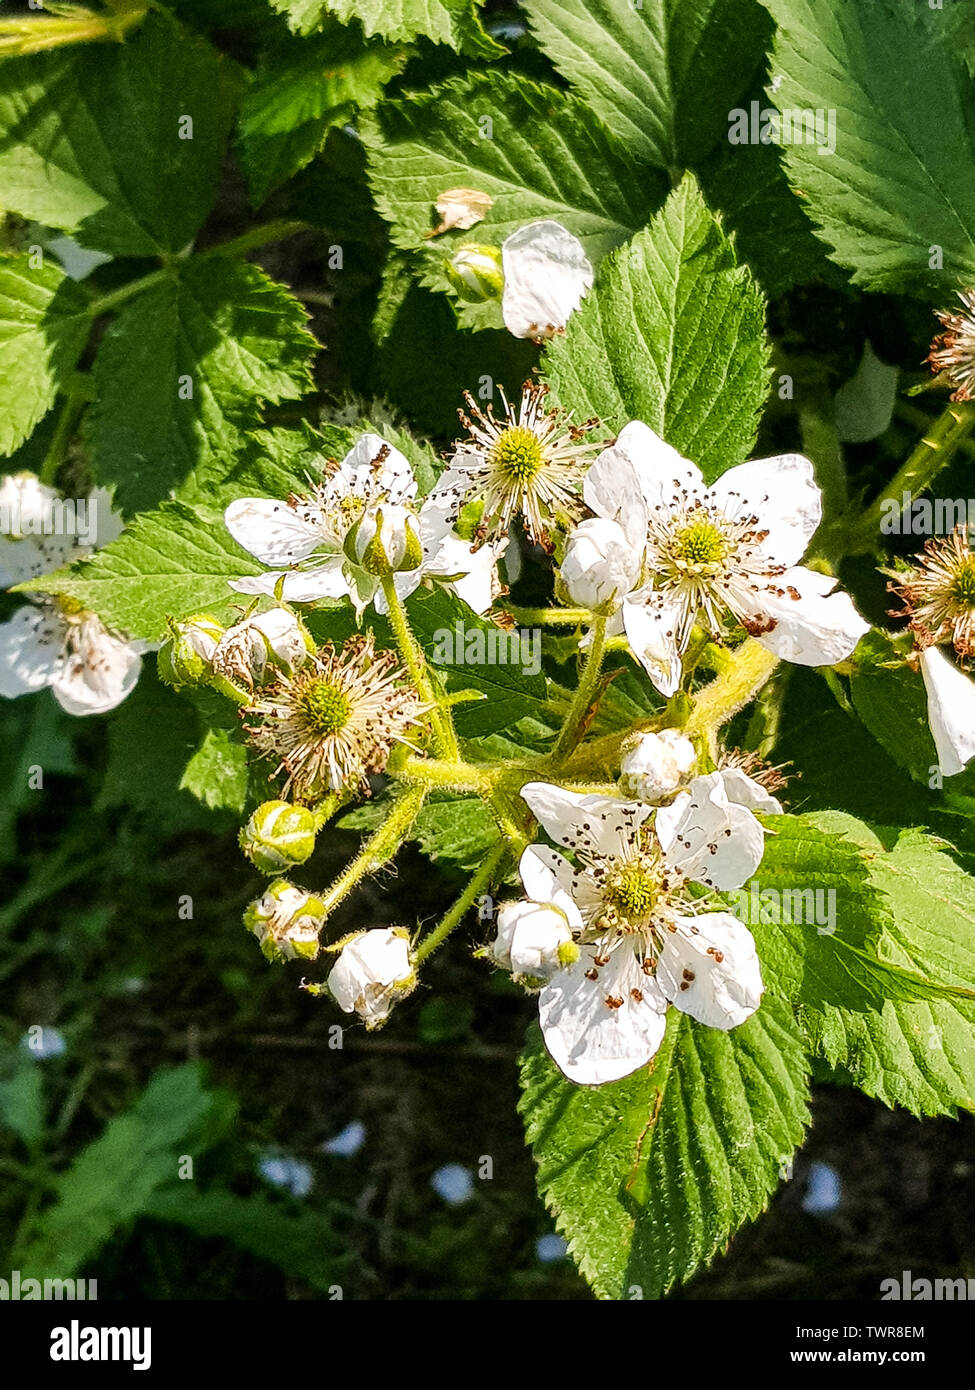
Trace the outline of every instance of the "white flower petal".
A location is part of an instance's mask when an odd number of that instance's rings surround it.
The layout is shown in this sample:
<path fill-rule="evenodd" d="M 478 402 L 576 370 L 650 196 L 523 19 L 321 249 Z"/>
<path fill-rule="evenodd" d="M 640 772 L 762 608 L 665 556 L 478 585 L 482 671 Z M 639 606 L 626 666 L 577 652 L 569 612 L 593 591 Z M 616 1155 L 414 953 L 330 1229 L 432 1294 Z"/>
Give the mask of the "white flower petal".
<path fill-rule="evenodd" d="M 928 701 L 928 720 L 935 743 L 941 772 L 946 776 L 957 775 L 975 756 L 975 682 L 961 671 L 939 647 L 931 646 L 921 653 L 920 666 Z"/>
<path fill-rule="evenodd" d="M 843 591 L 833 592 L 837 579 L 802 567 L 787 570 L 760 593 L 752 595 L 738 617 L 748 620 L 747 624 L 764 646 L 782 659 L 798 664 L 812 666 L 834 665 L 848 658 L 870 626 L 857 612 L 849 595 Z"/>
<path fill-rule="evenodd" d="M 327 979 L 328 989 L 341 1008 L 348 1013 L 357 1012 L 369 1027 L 375 1027 L 387 1018 L 395 1001 L 408 992 L 416 981 L 410 957 L 408 936 L 401 930 L 377 928 L 361 932 L 343 946 Z"/>
<path fill-rule="evenodd" d="M 719 770 L 728 800 L 751 810 L 767 814 L 783 814 L 782 804 L 760 784 L 736 767 L 727 767 Z"/>
<path fill-rule="evenodd" d="M 682 1011 L 707 1026 L 728 1030 L 741 1024 L 758 1008 L 764 988 L 754 941 L 750 931 L 730 913 L 706 913 L 693 918 L 676 918 L 676 932 L 665 932 L 655 976 L 662 993 Z"/>
<path fill-rule="evenodd" d="M 75 641 L 61 656 L 51 680 L 51 687 L 58 702 L 67 713 L 78 716 L 106 713 L 115 708 L 131 693 L 138 681 L 141 669 L 141 657 L 135 645 L 107 631 L 98 618 L 91 614 L 85 617 L 73 634 Z"/>
<path fill-rule="evenodd" d="M 729 517 L 757 515 L 761 529 L 769 533 L 761 549 L 775 563 L 788 566 L 794 565 L 804 554 L 821 520 L 822 510 L 821 492 L 816 482 L 812 463 L 801 454 L 788 454 L 747 462 L 727 470 L 712 486 L 712 491 Z"/>
<path fill-rule="evenodd" d="M 682 456 L 642 421 L 632 421 L 623 428 L 614 444 L 601 453 L 593 465 L 593 469 L 602 462 L 605 468 L 633 471 L 648 509 L 671 505 L 676 492 L 684 489 L 703 490 L 703 477 L 696 465 Z"/>
<path fill-rule="evenodd" d="M 275 596 L 276 585 L 283 578 L 284 582 L 281 596 L 285 602 L 294 603 L 314 602 L 320 599 L 345 597 L 350 595 L 350 584 L 346 574 L 344 556 L 336 555 L 309 571 L 271 571 L 255 576 L 246 576 L 230 582 L 230 587 L 237 592 L 254 595 Z"/>
<path fill-rule="evenodd" d="M 646 542 L 647 528 L 646 505 L 638 476 L 625 453 L 618 450 L 618 443 L 601 453 L 586 472 L 583 484 L 583 494 L 586 504 L 598 517 L 617 523 L 623 530 L 631 547 L 642 556 Z"/>
<path fill-rule="evenodd" d="M 41 689 L 50 684 L 53 675 L 64 634 L 63 624 L 52 611 L 27 606 L 18 610 L 10 620 L 0 625 L 0 696 L 12 698 Z"/>
<path fill-rule="evenodd" d="M 603 945 L 582 945 L 578 961 L 556 972 L 539 995 L 539 1019 L 548 1052 L 567 1078 L 577 1083 L 598 1085 L 625 1077 L 654 1058 L 664 1034 L 666 1001 L 652 976 L 644 974 L 633 942 L 625 940 L 615 944 L 607 964 L 597 968 L 594 963 Z M 586 977 L 595 972 L 595 980 Z"/>
<path fill-rule="evenodd" d="M 632 838 L 634 830 L 651 814 L 653 808 L 639 803 L 594 795 L 575 793 L 549 783 L 533 782 L 524 785 L 521 790 L 522 797 L 549 836 L 566 847 L 604 855 L 616 855 Z"/>
<path fill-rule="evenodd" d="M 321 537 L 320 527 L 316 525 L 314 507 L 295 508 L 282 501 L 262 498 L 243 498 L 230 503 L 225 512 L 225 524 L 232 537 L 246 550 L 264 564 L 280 567 L 291 565 L 311 554 L 319 545 Z"/>
<path fill-rule="evenodd" d="M 673 695 L 680 684 L 682 665 L 676 638 L 679 620 L 679 607 L 675 604 L 668 608 L 650 607 L 640 600 L 640 592 L 631 595 L 622 608 L 623 623 L 628 643 L 634 655 L 646 671 L 656 689 L 667 698 Z"/>
<path fill-rule="evenodd" d="M 519 870 L 526 895 L 537 903 L 554 905 L 564 915 L 569 925 L 576 930 L 582 927 L 583 920 L 573 896 L 576 876 L 572 865 L 560 854 L 552 848 L 542 845 L 533 845 L 526 848 L 519 863 Z"/>
<path fill-rule="evenodd" d="M 721 890 L 737 888 L 753 876 L 764 854 L 764 830 L 751 811 L 728 800 L 721 772 L 694 778 L 686 792 L 679 794 L 672 804 L 659 808 L 656 814 L 655 829 L 667 862 L 690 880 Z"/>
<path fill-rule="evenodd" d="M 506 238 L 502 246 L 502 265 L 504 276 L 502 315 L 506 327 L 515 337 L 538 339 L 552 336 L 564 329 L 569 318 L 593 284 L 593 270 L 580 241 L 557 222 L 543 219 L 523 227 Z"/>
<path fill-rule="evenodd" d="M 402 453 L 377 434 L 369 432 L 360 436 L 340 465 L 340 471 L 348 479 L 351 490 L 355 495 L 368 496 L 380 491 L 386 494 L 390 503 L 400 503 L 411 500 L 416 496 L 417 486 L 410 463 Z"/>

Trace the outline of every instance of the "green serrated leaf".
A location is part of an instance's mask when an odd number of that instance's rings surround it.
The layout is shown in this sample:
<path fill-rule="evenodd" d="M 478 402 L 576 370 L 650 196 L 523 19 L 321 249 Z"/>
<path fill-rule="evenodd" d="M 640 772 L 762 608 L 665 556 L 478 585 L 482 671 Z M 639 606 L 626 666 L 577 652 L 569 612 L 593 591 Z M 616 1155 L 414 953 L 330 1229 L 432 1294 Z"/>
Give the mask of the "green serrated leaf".
<path fill-rule="evenodd" d="M 768 349 L 764 329 L 764 301 L 748 268 L 737 265 L 733 249 L 705 203 L 692 176 L 685 178 L 647 228 L 608 260 L 596 284 L 568 324 L 565 335 L 547 344 L 542 365 L 562 404 L 581 418 L 595 415 L 617 433 L 631 419 L 641 419 L 701 468 L 708 482 L 747 456 L 755 439 L 760 413 L 768 391 Z"/>
<path fill-rule="evenodd" d="M 478 867 L 498 839 L 498 832 L 488 805 L 477 798 L 434 792 L 427 800 L 411 828 L 409 837 L 418 841 L 423 852 L 432 860 L 465 869 Z M 345 814 L 337 823 L 341 829 L 371 831 L 383 824 L 389 812 L 389 801 L 383 799 L 368 802 Z"/>
<path fill-rule="evenodd" d="M 355 31 L 330 22 L 325 33 L 310 40 L 295 40 L 278 46 L 261 59 L 242 104 L 239 122 L 239 152 L 255 203 L 261 203 L 272 190 L 288 180 L 316 154 L 331 126 L 346 124 L 358 110 L 374 106 L 381 96 L 384 85 L 405 65 L 409 50 L 366 41 Z"/>
<path fill-rule="evenodd" d="M 773 816 L 766 818 L 767 837 L 764 855 L 754 880 L 729 896 L 736 901 L 738 917 L 748 925 L 755 938 L 767 988 L 808 1015 L 819 1016 L 827 1006 L 838 1005 L 857 1011 L 881 1007 L 885 995 L 874 973 L 866 969 L 861 952 L 872 957 L 889 917 L 886 901 L 871 880 L 866 856 L 854 845 L 817 827 L 815 816 Z"/>
<path fill-rule="evenodd" d="M 473 0 L 271 0 L 273 7 L 286 16 L 293 31 L 307 35 L 320 28 L 332 15 L 344 23 L 361 22 L 367 36 L 377 35 L 391 42 L 407 41 L 420 37 L 448 45 L 458 51 L 485 58 L 495 57 L 504 53 L 504 49 L 486 34 L 481 26 Z"/>
<path fill-rule="evenodd" d="M 642 0 L 638 5 L 605 0 L 525 0 L 529 22 L 543 50 L 574 89 L 617 136 L 639 157 L 668 169 L 692 166 L 728 131 L 728 111 L 735 107 L 752 73 L 763 58 L 769 34 L 768 18 L 753 0 Z"/>
<path fill-rule="evenodd" d="M 975 277 L 975 109 L 971 101 L 971 82 L 960 47 L 940 10 L 909 0 L 873 0 L 867 5 L 824 6 L 816 0 L 762 0 L 778 25 L 770 66 L 777 80 L 769 101 L 781 110 L 827 113 L 834 124 L 835 152 L 824 155 L 815 142 L 783 144 L 785 165 L 791 183 L 803 193 L 805 207 L 838 263 L 854 271 L 854 282 L 874 290 L 945 293 Z"/>
<path fill-rule="evenodd" d="M 435 224 L 434 204 L 441 193 L 453 187 L 470 187 L 490 195 L 495 202 L 473 232 L 461 234 L 463 239 L 497 244 L 524 223 L 541 218 L 556 218 L 580 239 L 593 262 L 636 232 L 660 201 L 666 184 L 662 174 L 639 164 L 621 143 L 609 134 L 584 103 L 560 91 L 530 82 L 520 75 L 490 71 L 453 79 L 432 91 L 385 103 L 363 122 L 363 134 L 369 148 L 370 179 L 379 211 L 390 224 L 393 244 L 407 250 L 419 249 Z M 441 255 L 450 241 L 449 233 L 433 250 Z"/>
<path fill-rule="evenodd" d="M 85 294 L 48 260 L 35 267 L 32 254 L 0 258 L 0 454 L 9 455 L 25 441 L 48 410 L 73 369 L 85 345 L 90 328 Z"/>
<path fill-rule="evenodd" d="M 88 435 L 96 481 L 116 488 L 115 501 L 126 512 L 154 505 L 193 474 L 198 484 L 208 484 L 242 446 L 242 432 L 259 424 L 263 403 L 297 399 L 313 387 L 309 362 L 318 345 L 306 328 L 307 315 L 301 305 L 256 266 L 215 256 L 198 257 L 188 260 L 173 277 L 148 289 L 125 306 L 110 326 L 96 360 L 94 375 L 98 395 L 88 417 Z"/>
<path fill-rule="evenodd" d="M 233 1106 L 226 1097 L 207 1092 L 197 1063 L 156 1074 L 131 1110 L 112 1119 L 100 1137 L 89 1144 L 58 1179 L 54 1203 L 44 1209 L 13 1255 L 15 1265 L 28 1277 L 71 1277 L 112 1235 L 142 1212 L 155 1190 L 176 1177 L 180 1153 L 198 1154 L 221 1134 L 233 1117 Z"/>
<path fill-rule="evenodd" d="M 150 256 L 183 250 L 206 218 L 216 195 L 238 79 L 233 64 L 202 39 L 192 38 L 166 17 L 153 13 L 125 43 L 63 48 L 47 53 L 7 59 L 0 66 L 0 187 L 5 209 L 75 234 L 84 245 L 119 256 Z"/>
<path fill-rule="evenodd" d="M 243 813 L 247 802 L 248 782 L 248 766 L 246 749 L 243 744 L 235 740 L 232 732 L 224 728 L 207 729 L 200 746 L 188 763 L 179 784 L 181 789 L 189 791 L 210 809 L 231 811 L 238 815 Z"/>
<path fill-rule="evenodd" d="M 788 1007 L 767 996 L 757 1013 L 730 1033 L 701 1026 L 672 1007 L 664 1040 L 651 1066 L 619 1082 L 592 1088 L 576 1087 L 560 1075 L 535 1032 L 522 1059 L 520 1108 L 538 1167 L 538 1186 L 580 1269 L 600 1298 L 658 1298 L 710 1260 L 740 1225 L 760 1214 L 784 1173 L 808 1123 L 807 1057 Z"/>
<path fill-rule="evenodd" d="M 975 1109 L 975 1001 L 963 996 L 975 986 L 975 883 L 944 850 L 942 843 L 916 829 L 875 833 L 850 818 L 828 813 L 816 819 L 825 827 L 841 828 L 866 850 L 870 878 L 884 896 L 890 916 L 877 947 L 880 959 L 938 986 L 958 986 L 961 993 L 951 998 L 935 992 L 925 999 L 888 998 L 879 1013 L 854 1013 L 844 1008 L 828 1011 L 817 1043 L 828 1063 L 843 1066 L 861 1089 L 890 1106 L 901 1105 L 917 1115 L 954 1114 L 958 1108 Z M 896 840 L 889 852 L 883 845 Z"/>

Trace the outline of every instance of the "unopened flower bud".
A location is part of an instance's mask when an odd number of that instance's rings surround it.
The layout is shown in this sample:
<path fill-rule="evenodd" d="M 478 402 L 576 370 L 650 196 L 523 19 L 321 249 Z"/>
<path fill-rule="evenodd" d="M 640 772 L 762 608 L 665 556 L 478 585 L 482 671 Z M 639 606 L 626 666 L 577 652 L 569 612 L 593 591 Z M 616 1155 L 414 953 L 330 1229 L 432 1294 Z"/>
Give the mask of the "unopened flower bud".
<path fill-rule="evenodd" d="M 325 921 L 325 906 L 321 898 L 295 886 L 286 880 L 278 880 L 268 886 L 263 896 L 250 904 L 244 914 L 244 924 L 258 939 L 263 954 L 269 961 L 282 961 L 296 958 L 315 959 L 319 950 L 319 935 Z"/>
<path fill-rule="evenodd" d="M 224 628 L 216 619 L 205 613 L 169 623 L 169 635 L 157 654 L 157 669 L 160 679 L 177 689 L 206 683 L 210 678 L 214 653 L 224 634 Z"/>
<path fill-rule="evenodd" d="M 366 511 L 348 534 L 345 544 L 346 554 L 372 575 L 383 576 L 396 572 L 418 569 L 424 558 L 417 517 L 409 507 L 393 504 L 386 504 Z"/>
<path fill-rule="evenodd" d="M 264 803 L 256 809 L 240 832 L 239 843 L 244 853 L 262 873 L 274 874 L 303 863 L 310 857 L 315 848 L 316 826 L 314 813 L 304 806 L 294 805 L 282 800 L 273 800 Z"/>
<path fill-rule="evenodd" d="M 499 910 L 497 919 L 498 935 L 488 948 L 495 962 L 516 975 L 542 979 L 549 978 L 563 963 L 562 952 L 575 946 L 565 915 L 555 907 L 529 901 L 504 904 Z"/>
<path fill-rule="evenodd" d="M 560 569 L 560 588 L 571 603 L 604 615 L 617 611 L 624 598 L 638 583 L 642 557 L 630 544 L 622 528 L 615 522 L 601 517 L 582 522 L 570 533 Z"/>
<path fill-rule="evenodd" d="M 255 685 L 263 681 L 269 665 L 276 670 L 291 672 L 303 665 L 314 646 L 303 625 L 294 613 L 284 607 L 271 609 L 244 620 L 226 631 L 213 654 L 213 685 L 235 699 L 249 695 Z"/>
<path fill-rule="evenodd" d="M 394 1004 L 412 991 L 417 981 L 411 960 L 408 933 L 402 928 L 369 929 L 350 937 L 342 947 L 337 960 L 328 977 L 328 989 L 339 1006 L 347 1013 L 357 1012 L 369 1029 L 376 1028 L 386 1021 Z"/>
<path fill-rule="evenodd" d="M 624 796 L 647 802 L 653 803 L 677 790 L 683 780 L 693 769 L 696 763 L 696 754 L 692 743 L 677 730 L 670 728 L 656 733 L 645 733 L 624 755 L 621 765 L 620 790 Z"/>
<path fill-rule="evenodd" d="M 504 285 L 500 248 L 486 245 L 465 244 L 458 249 L 447 264 L 448 278 L 461 299 L 470 302 L 482 302 L 492 299 L 500 300 Z"/>

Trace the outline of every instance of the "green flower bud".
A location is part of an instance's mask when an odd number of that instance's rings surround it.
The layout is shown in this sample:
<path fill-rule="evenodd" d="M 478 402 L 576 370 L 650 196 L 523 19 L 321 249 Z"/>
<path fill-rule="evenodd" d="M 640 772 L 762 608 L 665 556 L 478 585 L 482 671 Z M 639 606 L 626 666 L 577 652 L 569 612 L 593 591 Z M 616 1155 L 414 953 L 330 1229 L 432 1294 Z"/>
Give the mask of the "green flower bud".
<path fill-rule="evenodd" d="M 388 504 L 367 510 L 348 533 L 345 543 L 346 555 L 370 574 L 382 577 L 397 572 L 417 569 L 423 561 L 423 547 L 419 536 L 417 519 L 410 507 L 394 504 Z"/>
<path fill-rule="evenodd" d="M 169 620 L 170 634 L 157 653 L 157 669 L 160 679 L 177 689 L 208 683 L 212 673 L 212 658 L 224 633 L 224 627 L 211 615 L 199 614 L 179 621 Z"/>
<path fill-rule="evenodd" d="M 242 851 L 262 873 L 274 874 L 303 863 L 309 858 L 315 848 L 316 830 L 315 816 L 308 808 L 279 800 L 271 800 L 258 807 L 240 832 L 239 841 Z"/>
<path fill-rule="evenodd" d="M 504 284 L 500 249 L 494 246 L 466 244 L 460 247 L 447 264 L 447 273 L 449 280 L 461 299 L 471 302 L 482 302 L 492 299 L 501 300 Z"/>
<path fill-rule="evenodd" d="M 263 896 L 250 904 L 244 914 L 244 924 L 258 939 L 262 952 L 269 961 L 282 961 L 297 958 L 313 960 L 319 953 L 319 936 L 325 921 L 325 906 L 321 898 L 295 886 L 286 880 L 278 880 L 268 886 Z"/>

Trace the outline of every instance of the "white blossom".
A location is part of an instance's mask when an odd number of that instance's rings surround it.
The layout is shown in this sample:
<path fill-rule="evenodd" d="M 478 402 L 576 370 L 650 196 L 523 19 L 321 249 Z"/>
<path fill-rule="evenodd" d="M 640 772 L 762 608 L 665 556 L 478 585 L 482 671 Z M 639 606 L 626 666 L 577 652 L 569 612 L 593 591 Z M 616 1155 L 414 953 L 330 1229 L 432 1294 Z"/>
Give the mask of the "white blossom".
<path fill-rule="evenodd" d="M 446 585 L 469 601 L 467 595 L 482 597 L 492 586 L 484 581 L 483 566 L 496 563 L 500 550 L 476 561 L 452 528 L 441 503 L 432 499 L 415 511 L 417 484 L 406 456 L 375 434 L 362 434 L 348 454 L 309 495 L 284 501 L 261 498 L 240 498 L 227 508 L 224 522 L 236 541 L 271 570 L 232 581 L 231 587 L 246 594 L 274 594 L 280 583 L 280 596 L 290 603 L 308 603 L 328 598 L 349 597 L 360 617 L 366 606 L 374 602 L 378 612 L 387 611 L 380 580 L 365 551 L 380 528 L 401 564 L 415 558 L 415 564 L 394 574 L 394 585 L 401 599 L 408 597 L 428 575 L 452 575 Z M 467 587 L 462 582 L 477 571 L 477 578 Z M 411 538 L 420 540 L 418 549 L 410 545 Z"/>
<path fill-rule="evenodd" d="M 655 810 L 648 804 L 574 793 L 546 783 L 527 783 L 521 793 L 547 833 L 574 854 L 575 862 L 541 844 L 528 847 L 519 867 L 528 900 L 543 907 L 570 898 L 576 914 L 564 913 L 580 952 L 577 959 L 550 972 L 539 996 L 540 1022 L 548 1051 L 569 1080 L 595 1085 L 624 1077 L 653 1058 L 664 1034 L 666 1009 L 671 1004 L 705 1024 L 727 1030 L 744 1021 L 758 1006 L 764 989 L 752 934 L 728 912 L 711 909 L 711 900 L 687 892 L 691 884 L 722 890 L 738 887 L 754 874 L 763 853 L 763 829 L 750 811 L 728 799 L 722 777 L 717 773 L 697 778 L 667 806 Z"/>
<path fill-rule="evenodd" d="M 578 307 L 593 283 L 593 270 L 580 241 L 555 220 L 541 220 L 522 227 L 505 239 L 501 249 L 504 284 L 502 295 L 502 315 L 506 327 L 514 336 L 541 341 L 563 332 L 570 316 Z"/>
<path fill-rule="evenodd" d="M 410 952 L 408 933 L 401 928 L 383 928 L 364 931 L 350 938 L 342 947 L 337 960 L 328 977 L 328 989 L 339 1006 L 347 1013 L 357 1012 L 369 1029 L 379 1026 L 388 1018 L 394 1003 L 409 993 L 416 983 Z"/>
<path fill-rule="evenodd" d="M 137 683 L 147 643 L 132 641 L 108 629 L 98 617 L 75 600 L 59 595 L 30 595 L 30 602 L 0 626 L 0 696 L 11 698 L 49 687 L 64 711 L 77 716 L 108 712 L 122 702 Z M 58 493 L 29 473 L 6 477 L 0 485 L 0 514 L 18 519 L 18 533 L 0 536 L 0 584 L 11 586 L 39 576 L 82 557 L 121 534 L 122 521 L 112 513 L 107 491 L 95 490 L 86 501 L 88 526 L 83 540 L 77 532 L 55 531 L 53 521 L 65 504 Z"/>
<path fill-rule="evenodd" d="M 628 423 L 614 444 L 602 453 L 586 475 L 585 501 L 597 515 L 616 518 L 621 487 L 638 486 L 646 511 L 646 533 L 642 546 L 642 583 L 625 598 L 621 612 L 628 643 L 660 692 L 669 697 L 680 685 L 682 656 L 696 621 L 720 637 L 728 615 L 779 657 L 803 665 L 833 665 L 849 656 L 868 627 L 832 577 L 797 565 L 821 519 L 821 497 L 809 459 L 793 454 L 751 461 L 729 470 L 707 487 L 699 470 L 640 421 Z"/>

